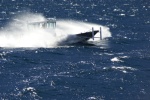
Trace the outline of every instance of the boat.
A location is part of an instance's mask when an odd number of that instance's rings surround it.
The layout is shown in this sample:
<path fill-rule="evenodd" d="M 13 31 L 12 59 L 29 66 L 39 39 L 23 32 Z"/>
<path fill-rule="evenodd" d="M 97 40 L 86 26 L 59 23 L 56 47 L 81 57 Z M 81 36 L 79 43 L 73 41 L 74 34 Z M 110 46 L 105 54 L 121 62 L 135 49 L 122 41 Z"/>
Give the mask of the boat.
<path fill-rule="evenodd" d="M 59 44 L 61 44 L 64 43 L 62 44 L 69 43 L 71 44 L 76 43 L 80 43 L 85 42 L 92 38 L 94 41 L 94 36 L 100 31 L 98 30 L 94 30 L 93 26 L 91 31 L 83 32 L 75 34 L 72 34 L 68 35 L 66 39 L 62 41 L 63 42 Z M 28 23 L 28 28 L 32 28 L 30 27 L 35 28 L 39 28 L 48 29 L 52 31 L 55 31 L 56 25 L 56 18 L 48 18 L 44 21 L 36 22 Z"/>

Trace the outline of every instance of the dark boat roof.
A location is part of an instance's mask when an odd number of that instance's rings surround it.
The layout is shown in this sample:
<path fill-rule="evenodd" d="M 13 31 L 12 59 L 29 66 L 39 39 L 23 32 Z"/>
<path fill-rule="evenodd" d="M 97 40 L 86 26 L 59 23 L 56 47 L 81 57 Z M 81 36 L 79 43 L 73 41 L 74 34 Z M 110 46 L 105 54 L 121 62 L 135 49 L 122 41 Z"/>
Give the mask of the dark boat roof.
<path fill-rule="evenodd" d="M 81 42 L 86 41 L 93 37 L 92 34 L 91 30 L 90 32 L 88 32 L 77 34 L 78 37 L 84 38 L 85 39 Z M 96 30 L 94 31 L 94 35 L 95 35 L 100 31 Z"/>
<path fill-rule="evenodd" d="M 90 32 L 92 31 L 88 32 L 77 34 L 77 36 L 80 36 L 83 37 L 81 36 L 86 37 L 92 37 L 92 32 Z M 96 30 L 94 31 L 94 35 L 98 33 L 100 31 Z"/>
<path fill-rule="evenodd" d="M 30 24 L 34 24 L 47 23 L 56 23 L 56 18 L 48 18 L 44 21 L 35 22 L 27 23 Z"/>

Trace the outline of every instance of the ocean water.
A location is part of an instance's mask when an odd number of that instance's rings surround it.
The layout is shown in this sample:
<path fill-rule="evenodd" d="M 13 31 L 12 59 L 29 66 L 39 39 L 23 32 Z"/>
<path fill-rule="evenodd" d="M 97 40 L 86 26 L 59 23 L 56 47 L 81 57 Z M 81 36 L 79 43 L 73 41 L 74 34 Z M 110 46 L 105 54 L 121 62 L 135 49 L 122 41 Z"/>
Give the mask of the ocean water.
<path fill-rule="evenodd" d="M 0 0 L 0 100 L 149 100 L 150 98 L 150 0 L 118 0 L 114 1 L 110 0 Z M 102 26 L 102 32 L 103 40 L 96 39 L 95 41 L 89 41 L 92 45 L 87 44 L 57 45 L 69 34 L 76 34 L 82 32 L 91 30 L 93 26 L 95 30 Z M 57 17 L 57 36 L 44 30 L 39 29 L 37 30 L 28 30 L 25 26 L 25 22 L 42 21 L 46 18 L 50 18 L 51 17 Z M 22 24 L 16 25 L 19 21 Z"/>

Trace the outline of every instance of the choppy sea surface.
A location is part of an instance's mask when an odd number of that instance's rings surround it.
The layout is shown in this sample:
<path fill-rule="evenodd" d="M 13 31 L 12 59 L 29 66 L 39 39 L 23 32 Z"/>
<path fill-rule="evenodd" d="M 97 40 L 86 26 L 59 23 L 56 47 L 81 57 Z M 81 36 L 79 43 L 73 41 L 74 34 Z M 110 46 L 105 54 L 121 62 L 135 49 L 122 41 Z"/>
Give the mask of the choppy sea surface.
<path fill-rule="evenodd" d="M 3 100 L 149 100 L 150 98 L 150 0 L 118 0 L 114 1 L 110 0 L 0 0 L 0 99 Z M 14 21 L 23 20 L 25 19 L 31 21 L 41 19 L 55 17 L 58 19 L 58 32 L 62 33 L 73 32 L 73 34 L 83 29 L 86 29 L 92 26 L 102 26 L 104 39 L 92 42 L 93 45 L 82 44 L 72 45 L 56 45 L 59 39 L 54 36 L 40 30 L 29 31 L 25 29 L 20 28 L 20 26 L 14 26 Z"/>

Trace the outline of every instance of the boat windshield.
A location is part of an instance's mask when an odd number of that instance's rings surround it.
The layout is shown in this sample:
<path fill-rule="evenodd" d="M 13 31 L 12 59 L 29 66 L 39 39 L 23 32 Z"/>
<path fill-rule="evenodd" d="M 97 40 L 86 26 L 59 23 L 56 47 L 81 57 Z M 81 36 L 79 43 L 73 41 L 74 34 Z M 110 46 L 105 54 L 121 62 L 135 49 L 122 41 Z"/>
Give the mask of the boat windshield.
<path fill-rule="evenodd" d="M 50 18 L 46 20 L 47 21 L 37 22 L 29 23 L 28 26 L 30 28 L 39 28 L 48 29 L 52 29 L 56 28 L 56 19 L 54 18 Z"/>

